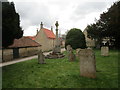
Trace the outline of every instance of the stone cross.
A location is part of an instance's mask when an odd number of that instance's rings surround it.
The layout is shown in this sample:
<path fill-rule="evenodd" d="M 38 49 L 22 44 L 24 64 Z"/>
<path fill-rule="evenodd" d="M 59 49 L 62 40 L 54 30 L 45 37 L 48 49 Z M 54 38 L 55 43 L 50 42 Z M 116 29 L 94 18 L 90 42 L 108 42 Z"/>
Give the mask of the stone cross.
<path fill-rule="evenodd" d="M 58 27 L 59 25 L 57 20 L 55 25 L 56 27 L 56 36 L 55 45 L 54 52 L 56 53 L 60 53 L 61 52 L 60 41 L 58 39 Z"/>
<path fill-rule="evenodd" d="M 45 64 L 45 61 L 44 63 L 45 59 L 44 55 L 41 49 L 38 53 L 38 63 L 41 64 Z"/>
<path fill-rule="evenodd" d="M 96 64 L 95 55 L 92 49 L 81 49 L 79 52 L 80 66 L 80 76 L 82 76 L 92 78 L 96 78 Z"/>
<path fill-rule="evenodd" d="M 56 46 L 60 45 L 59 44 L 58 37 L 58 27 L 59 25 L 57 20 L 55 24 L 56 28 Z"/>

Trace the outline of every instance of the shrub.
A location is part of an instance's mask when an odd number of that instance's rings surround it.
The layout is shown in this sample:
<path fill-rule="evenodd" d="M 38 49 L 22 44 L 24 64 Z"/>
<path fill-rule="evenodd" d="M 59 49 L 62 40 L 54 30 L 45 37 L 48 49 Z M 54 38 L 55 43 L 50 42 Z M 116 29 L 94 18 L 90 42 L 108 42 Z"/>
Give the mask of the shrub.
<path fill-rule="evenodd" d="M 74 28 L 73 29 L 69 29 L 71 30 L 67 33 L 66 38 L 65 45 L 65 49 L 67 45 L 72 45 L 70 46 L 74 49 L 81 48 L 83 49 L 87 47 L 86 46 L 85 37 L 83 33 L 80 29 Z"/>

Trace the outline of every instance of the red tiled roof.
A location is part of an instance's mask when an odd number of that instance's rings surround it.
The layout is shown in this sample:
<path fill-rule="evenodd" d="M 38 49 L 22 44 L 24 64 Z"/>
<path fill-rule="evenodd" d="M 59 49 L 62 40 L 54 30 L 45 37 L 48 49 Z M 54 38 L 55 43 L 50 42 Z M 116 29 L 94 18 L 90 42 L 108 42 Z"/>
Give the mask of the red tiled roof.
<path fill-rule="evenodd" d="M 44 31 L 48 38 L 55 39 L 55 35 L 52 31 L 45 28 L 43 28 Z"/>
<path fill-rule="evenodd" d="M 19 39 L 15 39 L 13 44 L 9 46 L 9 48 L 13 48 L 22 47 L 33 47 L 42 46 L 40 44 L 33 40 L 27 37 L 23 37 Z"/>
<path fill-rule="evenodd" d="M 35 40 L 35 36 L 26 36 L 26 37 L 31 39 L 34 40 Z"/>

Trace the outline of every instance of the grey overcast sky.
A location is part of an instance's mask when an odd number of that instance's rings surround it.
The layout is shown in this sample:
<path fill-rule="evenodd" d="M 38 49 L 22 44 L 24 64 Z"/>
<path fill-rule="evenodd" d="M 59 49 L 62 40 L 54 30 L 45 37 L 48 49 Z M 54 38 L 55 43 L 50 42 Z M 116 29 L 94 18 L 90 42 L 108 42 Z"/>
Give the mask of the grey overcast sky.
<path fill-rule="evenodd" d="M 50 29 L 52 25 L 53 26 L 53 30 L 55 33 L 55 22 L 58 21 L 59 23 L 59 32 L 62 34 L 64 34 L 66 31 L 71 29 L 72 28 L 78 28 L 82 30 L 83 31 L 89 23 L 90 24 L 91 24 L 95 22 L 95 18 L 98 19 L 99 19 L 100 14 L 105 11 L 107 11 L 107 7 L 108 9 L 113 3 L 114 2 L 119 0 L 7 0 L 9 1 L 13 1 L 15 4 L 16 11 L 19 13 L 20 17 L 20 24 L 24 31 L 24 36 L 31 36 L 36 35 L 36 30 L 40 28 L 40 23 L 43 22 L 44 26 L 44 27 Z"/>

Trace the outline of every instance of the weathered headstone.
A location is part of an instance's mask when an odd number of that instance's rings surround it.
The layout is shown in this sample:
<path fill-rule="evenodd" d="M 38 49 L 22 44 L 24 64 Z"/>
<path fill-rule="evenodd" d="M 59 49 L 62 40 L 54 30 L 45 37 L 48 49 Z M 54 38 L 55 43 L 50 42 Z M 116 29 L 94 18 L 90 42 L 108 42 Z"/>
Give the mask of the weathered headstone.
<path fill-rule="evenodd" d="M 45 59 L 44 55 L 41 49 L 38 53 L 38 63 L 41 64 L 45 64 L 45 61 L 44 63 Z"/>
<path fill-rule="evenodd" d="M 74 55 L 73 50 L 71 46 L 69 44 L 67 47 L 68 59 L 70 61 L 75 61 L 75 53 Z"/>
<path fill-rule="evenodd" d="M 68 57 L 69 55 L 68 59 L 69 57 L 69 61 L 75 61 L 75 54 L 74 54 L 72 49 L 70 49 L 69 53 Z"/>
<path fill-rule="evenodd" d="M 67 45 L 66 49 L 67 47 L 67 52 L 69 52 L 72 47 L 70 46 L 72 45 Z"/>
<path fill-rule="evenodd" d="M 104 56 L 108 56 L 109 54 L 109 48 L 107 46 L 103 46 L 102 48 L 101 46 L 101 55 Z"/>
<path fill-rule="evenodd" d="M 80 75 L 86 77 L 92 78 L 96 78 L 96 66 L 95 55 L 92 49 L 82 49 L 79 51 L 80 65 Z"/>
<path fill-rule="evenodd" d="M 79 52 L 81 48 L 77 48 L 79 49 L 76 49 L 76 57 L 80 56 L 79 55 Z"/>

